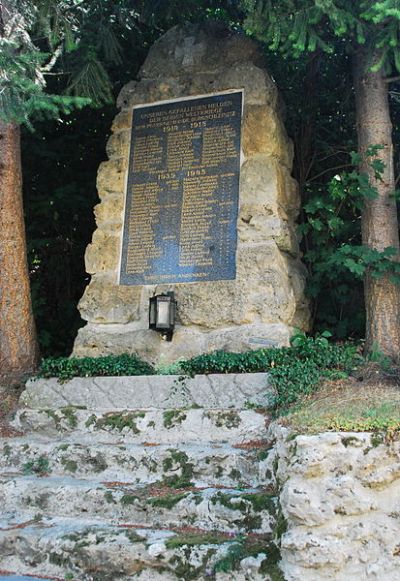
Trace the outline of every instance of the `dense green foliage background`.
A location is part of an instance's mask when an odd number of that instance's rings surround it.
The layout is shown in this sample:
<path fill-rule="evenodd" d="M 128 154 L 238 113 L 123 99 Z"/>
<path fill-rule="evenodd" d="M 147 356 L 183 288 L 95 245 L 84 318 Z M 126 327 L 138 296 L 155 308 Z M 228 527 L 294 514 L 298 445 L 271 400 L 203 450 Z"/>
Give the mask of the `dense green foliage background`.
<path fill-rule="evenodd" d="M 330 330 L 336 338 L 363 336 L 364 316 L 362 282 L 363 268 L 370 258 L 344 252 L 344 247 L 360 245 L 360 214 L 362 203 L 363 187 L 354 171 L 356 161 L 352 153 L 357 147 L 356 142 L 351 64 L 346 42 L 338 40 L 333 51 L 327 54 L 318 49 L 291 57 L 269 50 L 267 43 L 261 45 L 265 53 L 267 67 L 280 89 L 285 105 L 287 130 L 295 144 L 294 176 L 298 180 L 302 199 L 302 212 L 300 218 L 304 256 L 309 272 L 308 294 L 313 300 L 313 331 Z M 55 120 L 44 120 L 35 124 L 35 131 L 25 128 L 23 136 L 24 195 L 34 307 L 43 355 L 62 355 L 70 353 L 77 329 L 82 323 L 76 305 L 89 278 L 84 269 L 83 255 L 94 229 L 93 207 L 97 202 L 95 182 L 98 165 L 105 157 L 105 147 L 111 122 L 117 111 L 112 103 L 100 107 L 104 99 L 100 98 L 97 108 L 86 108 Z M 123 84 L 135 77 L 152 42 L 174 24 L 187 20 L 198 21 L 205 18 L 222 18 L 236 28 L 242 27 L 244 16 L 236 2 L 147 3 L 151 10 L 143 10 L 141 18 L 120 36 L 121 23 L 115 23 L 115 33 L 119 39 L 117 63 L 108 68 L 110 84 L 104 88 L 104 95 L 115 98 Z M 400 85 L 393 84 L 390 92 L 395 144 L 399 141 L 400 116 L 398 104 Z M 80 49 L 95 56 L 100 54 L 98 27 L 94 27 L 90 36 L 90 22 L 86 45 Z M 55 77 L 49 83 L 49 89 L 59 90 L 62 79 Z M 79 61 L 78 55 L 73 55 L 71 67 Z"/>

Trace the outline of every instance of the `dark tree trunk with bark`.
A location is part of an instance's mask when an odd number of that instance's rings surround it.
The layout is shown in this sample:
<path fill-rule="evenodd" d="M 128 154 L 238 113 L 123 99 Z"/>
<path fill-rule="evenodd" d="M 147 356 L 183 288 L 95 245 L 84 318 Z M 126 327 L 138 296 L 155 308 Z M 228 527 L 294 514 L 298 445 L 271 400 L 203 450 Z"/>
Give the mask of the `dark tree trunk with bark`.
<path fill-rule="evenodd" d="M 383 75 L 383 71 L 371 72 L 371 65 L 379 61 L 381 55 L 379 49 L 372 53 L 362 46 L 355 54 L 354 63 L 354 73 L 358 143 L 359 151 L 363 159 L 360 165 L 360 171 L 369 176 L 371 185 L 375 187 L 378 194 L 375 199 L 366 199 L 362 215 L 362 243 L 381 252 L 389 246 L 399 249 L 399 236 L 396 204 L 393 195 L 395 189 L 393 161 L 392 127 L 390 118 L 388 98 L 388 86 Z M 367 273 L 364 281 L 366 314 L 366 349 L 369 353 L 376 348 L 393 359 L 398 359 L 400 351 L 400 286 L 391 282 L 388 276 L 376 279 Z M 370 145 L 380 145 L 384 147 L 377 154 L 386 166 L 380 179 L 376 179 L 373 170 L 365 158 L 365 152 Z"/>
<path fill-rule="evenodd" d="M 38 353 L 35 326 L 32 311 L 26 247 L 25 231 L 23 211 L 20 145 L 20 131 L 17 125 L 0 122 L 0 384 L 9 385 L 20 382 L 25 376 L 33 371 L 37 365 Z"/>

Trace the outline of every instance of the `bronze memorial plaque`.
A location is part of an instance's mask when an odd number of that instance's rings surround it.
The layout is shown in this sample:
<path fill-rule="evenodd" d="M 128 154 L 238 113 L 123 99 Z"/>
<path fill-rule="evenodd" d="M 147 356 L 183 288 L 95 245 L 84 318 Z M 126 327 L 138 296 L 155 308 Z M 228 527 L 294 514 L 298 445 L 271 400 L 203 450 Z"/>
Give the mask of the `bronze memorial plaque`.
<path fill-rule="evenodd" d="M 202 97 L 197 97 L 134 107 L 125 208 L 120 275 L 120 285 L 145 285 L 234 279 L 236 275 L 236 255 L 240 160 L 240 140 L 242 109 L 242 91 L 231 91 Z"/>

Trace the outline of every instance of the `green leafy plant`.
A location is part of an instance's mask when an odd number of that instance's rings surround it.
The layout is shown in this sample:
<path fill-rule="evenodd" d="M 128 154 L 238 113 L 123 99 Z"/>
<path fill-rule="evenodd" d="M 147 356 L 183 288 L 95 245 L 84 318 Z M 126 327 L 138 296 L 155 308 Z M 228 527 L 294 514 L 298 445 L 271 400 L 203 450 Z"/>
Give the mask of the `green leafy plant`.
<path fill-rule="evenodd" d="M 38 374 L 38 377 L 46 378 L 51 377 L 58 377 L 60 381 L 66 381 L 75 377 L 110 376 L 127 376 L 150 375 L 155 373 L 154 368 L 134 355 L 123 354 L 115 356 L 113 355 L 95 358 L 90 357 L 80 358 L 49 358 L 42 361 Z"/>
<path fill-rule="evenodd" d="M 24 463 L 23 467 L 23 473 L 27 475 L 34 474 L 40 475 L 44 475 L 49 472 L 50 464 L 49 459 L 45 455 L 41 455 L 38 459 L 27 461 L 29 462 Z"/>
<path fill-rule="evenodd" d="M 332 375 L 337 374 L 341 377 L 345 377 L 361 359 L 357 345 L 353 343 L 337 344 L 329 342 L 330 332 L 324 332 L 313 339 L 300 332 L 293 337 L 291 347 L 263 349 L 241 353 L 216 352 L 199 356 L 181 363 L 182 370 L 191 376 L 198 374 L 223 373 L 268 372 L 276 392 L 274 403 L 275 408 L 282 410 L 298 400 L 300 396 L 313 393 L 317 388 L 322 377 L 328 373 Z"/>
<path fill-rule="evenodd" d="M 387 275 L 391 282 L 400 283 L 400 264 L 394 259 L 398 254 L 398 249 L 389 246 L 380 251 L 361 244 L 361 222 L 360 217 L 365 200 L 377 198 L 377 189 L 372 185 L 367 175 L 353 169 L 333 176 L 327 184 L 308 184 L 305 194 L 307 200 L 304 206 L 304 220 L 298 231 L 305 237 L 305 250 L 304 259 L 308 267 L 309 273 L 307 292 L 314 301 L 314 314 L 316 327 L 328 329 L 337 337 L 342 338 L 350 334 L 362 336 L 364 329 L 364 314 L 362 310 L 362 281 L 367 274 L 376 279 Z M 384 165 L 379 156 L 382 145 L 372 145 L 366 151 L 362 160 L 360 155 L 354 152 L 350 153 L 350 166 L 355 167 L 364 161 L 374 173 L 376 181 L 382 179 Z"/>

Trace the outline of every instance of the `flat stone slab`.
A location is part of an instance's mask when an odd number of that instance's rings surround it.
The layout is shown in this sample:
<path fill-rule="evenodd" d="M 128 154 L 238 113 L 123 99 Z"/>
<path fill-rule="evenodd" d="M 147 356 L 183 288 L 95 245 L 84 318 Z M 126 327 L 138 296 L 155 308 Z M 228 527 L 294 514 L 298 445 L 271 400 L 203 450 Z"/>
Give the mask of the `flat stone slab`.
<path fill-rule="evenodd" d="M 0 470 L 6 478 L 26 474 L 63 476 L 100 477 L 102 481 L 110 482 L 119 481 L 135 484 L 166 483 L 172 487 L 183 474 L 185 481 L 191 481 L 195 487 L 208 487 L 216 485 L 227 487 L 268 487 L 271 483 L 271 474 L 268 458 L 261 460 L 265 455 L 265 450 L 247 445 L 244 449 L 223 443 L 212 443 L 181 445 L 177 448 L 162 444 L 151 443 L 147 445 L 133 444 L 102 443 L 81 437 L 80 442 L 69 442 L 67 438 L 48 440 L 30 435 L 24 438 L 0 439 Z"/>
<path fill-rule="evenodd" d="M 43 577 L 41 578 L 29 576 L 30 577 L 24 576 L 4 576 L 0 575 L 0 581 L 43 581 Z"/>
<path fill-rule="evenodd" d="M 75 378 L 62 384 L 56 378 L 28 380 L 26 388 L 20 399 L 21 404 L 32 409 L 48 408 L 53 409 L 68 406 L 80 406 L 90 410 L 135 409 L 157 408 L 162 409 L 193 407 L 204 407 L 209 409 L 234 408 L 241 409 L 248 404 L 265 407 L 271 406 L 274 392 L 269 383 L 269 375 L 265 373 L 255 373 L 251 374 L 224 374 L 198 375 L 193 378 L 178 376 L 140 376 Z"/>
<path fill-rule="evenodd" d="M 260 488 L 234 489 L 230 488 L 182 489 L 178 491 L 166 488 L 162 489 L 145 486 L 134 486 L 124 483 L 103 483 L 101 478 L 83 479 L 68 477 L 32 476 L 5 478 L 0 477 L 0 498 L 3 516 L 7 514 L 14 515 L 26 522 L 45 517 L 70 517 L 78 519 L 88 515 L 105 523 L 119 525 L 129 522 L 132 527 L 139 524 L 148 527 L 178 528 L 187 526 L 196 528 L 237 534 L 251 532 L 272 534 L 277 510 L 277 502 L 272 493 Z"/>
<path fill-rule="evenodd" d="M 137 578 L 149 580 L 175 581 L 186 578 L 203 580 L 209 578 L 216 564 L 227 556 L 235 543 L 235 537 L 221 533 L 211 538 L 200 530 L 196 544 L 185 544 L 189 533 L 165 529 L 117 527 L 91 519 L 48 518 L 34 523 L 22 523 L 17 529 L 8 521 L 0 518 L 0 553 L 2 557 L 1 566 L 8 572 L 14 571 L 22 575 L 41 575 L 48 578 L 65 579 L 68 572 L 77 580 L 101 578 L 130 580 Z M 257 558 L 251 580 L 266 581 L 271 578 L 260 571 L 261 563 L 268 562 L 268 536 L 259 538 L 265 542 Z M 245 581 L 249 579 L 247 572 L 249 559 L 241 561 L 238 571 L 212 575 L 218 581 Z M 190 572 L 190 577 L 183 577 L 180 573 L 183 569 Z M 159 576 L 160 560 L 164 569 Z M 177 545 L 168 545 L 173 539 Z M 94 564 L 96 577 L 92 576 Z"/>
<path fill-rule="evenodd" d="M 162 410 L 158 409 L 144 410 L 115 410 L 103 413 L 98 411 L 78 409 L 70 406 L 58 409 L 26 409 L 18 410 L 12 424 L 19 432 L 32 433 L 51 438 L 70 435 L 75 442 L 80 442 L 83 437 L 97 441 L 113 443 L 143 443 L 154 442 L 166 444 L 218 442 L 228 442 L 236 444 L 266 439 L 269 420 L 268 413 L 260 413 L 255 410 L 246 410 L 230 409 L 226 410 L 183 409 Z"/>

